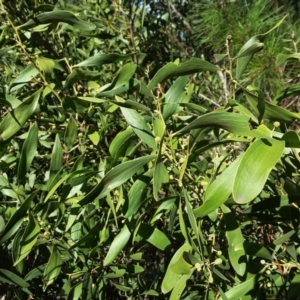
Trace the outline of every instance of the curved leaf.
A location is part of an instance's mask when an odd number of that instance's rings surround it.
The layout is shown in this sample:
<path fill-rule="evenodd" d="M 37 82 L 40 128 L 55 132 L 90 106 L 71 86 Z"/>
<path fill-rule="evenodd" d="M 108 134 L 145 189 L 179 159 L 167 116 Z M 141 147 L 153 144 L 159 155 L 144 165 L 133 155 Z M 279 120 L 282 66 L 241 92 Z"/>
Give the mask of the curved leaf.
<path fill-rule="evenodd" d="M 238 168 L 236 177 L 233 188 L 233 198 L 237 203 L 244 204 L 249 202 L 259 195 L 263 188 L 270 172 L 282 155 L 285 145 L 284 141 L 280 141 L 273 139 L 259 139 L 252 143 L 246 151 Z"/>

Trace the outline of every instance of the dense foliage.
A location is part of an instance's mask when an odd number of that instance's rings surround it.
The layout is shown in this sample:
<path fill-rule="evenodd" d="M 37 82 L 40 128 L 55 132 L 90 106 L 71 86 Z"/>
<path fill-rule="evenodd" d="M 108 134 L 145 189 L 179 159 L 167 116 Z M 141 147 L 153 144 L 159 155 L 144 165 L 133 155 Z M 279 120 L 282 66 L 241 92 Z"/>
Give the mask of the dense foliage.
<path fill-rule="evenodd" d="M 0 49 L 0 98 L 1 106 L 0 129 L 0 295 L 10 299 L 231 299 L 297 299 L 300 282 L 299 197 L 300 141 L 298 131 L 300 85 L 297 81 L 299 70 L 298 38 L 300 34 L 294 14 L 287 15 L 295 3 L 280 7 L 280 1 L 125 1 L 0 0 L 1 24 Z M 242 10 L 241 18 L 234 12 Z"/>

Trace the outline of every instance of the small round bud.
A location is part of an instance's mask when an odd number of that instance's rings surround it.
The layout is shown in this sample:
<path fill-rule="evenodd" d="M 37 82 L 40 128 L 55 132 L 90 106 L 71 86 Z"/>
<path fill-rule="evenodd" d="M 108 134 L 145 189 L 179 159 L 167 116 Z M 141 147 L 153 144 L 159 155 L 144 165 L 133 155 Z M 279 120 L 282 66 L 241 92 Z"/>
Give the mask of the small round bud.
<path fill-rule="evenodd" d="M 179 161 L 182 165 L 185 161 L 185 158 L 183 157 L 181 157 Z"/>
<path fill-rule="evenodd" d="M 220 251 L 217 251 L 217 255 L 219 256 L 222 255 L 222 251 L 218 250 Z"/>
<path fill-rule="evenodd" d="M 196 263 L 195 266 L 195 268 L 198 270 L 196 271 L 201 271 L 201 269 L 202 267 L 200 263 Z"/>
<path fill-rule="evenodd" d="M 260 262 L 262 265 L 266 264 L 266 261 L 265 260 L 261 260 Z"/>
<path fill-rule="evenodd" d="M 156 136 L 155 138 L 155 142 L 158 143 L 160 143 L 161 139 L 159 136 Z"/>
<path fill-rule="evenodd" d="M 215 266 L 216 265 L 222 264 L 222 259 L 221 258 L 217 258 L 214 262 Z"/>
<path fill-rule="evenodd" d="M 273 123 L 274 127 L 276 128 L 280 126 L 280 122 L 277 121 Z"/>
<path fill-rule="evenodd" d="M 273 286 L 272 285 L 269 281 L 267 284 L 268 289 L 269 288 Z"/>

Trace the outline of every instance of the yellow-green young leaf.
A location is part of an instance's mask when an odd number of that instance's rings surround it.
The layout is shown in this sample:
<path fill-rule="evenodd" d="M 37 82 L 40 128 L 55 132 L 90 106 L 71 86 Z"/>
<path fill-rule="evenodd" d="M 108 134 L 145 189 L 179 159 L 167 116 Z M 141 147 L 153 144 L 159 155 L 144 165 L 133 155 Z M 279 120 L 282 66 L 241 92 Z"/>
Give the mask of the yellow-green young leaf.
<path fill-rule="evenodd" d="M 33 159 L 35 155 L 37 149 L 38 139 L 38 128 L 36 123 L 34 123 L 30 128 L 28 135 L 23 145 L 21 152 L 20 159 L 18 165 L 18 180 L 22 180 L 24 178 L 30 167 Z"/>
<path fill-rule="evenodd" d="M 199 58 L 192 58 L 192 59 L 188 61 L 178 65 L 178 64 L 171 62 L 166 65 L 159 70 L 154 76 L 148 86 L 149 89 L 152 90 L 160 83 L 170 78 L 193 74 L 196 73 L 203 71 L 221 71 L 222 69 L 210 63 Z"/>
<path fill-rule="evenodd" d="M 45 290 L 47 287 L 48 286 L 54 282 L 55 280 L 60 274 L 62 262 L 62 260 L 60 252 L 58 251 L 56 246 L 54 245 L 52 248 L 51 256 L 50 257 L 46 267 L 43 274 L 43 278 L 44 284 L 43 289 Z"/>
<path fill-rule="evenodd" d="M 181 246 L 176 252 L 173 256 L 169 264 L 162 283 L 161 288 L 162 293 L 166 294 L 170 292 L 175 286 L 180 279 L 182 275 L 174 272 L 171 267 L 176 264 L 182 257 L 184 252 L 188 252 L 193 248 L 187 242 Z"/>
<path fill-rule="evenodd" d="M 164 135 L 165 129 L 166 126 L 164 121 L 161 119 L 157 119 L 156 117 L 153 121 L 153 131 L 156 138 L 158 138 L 162 139 Z"/>
<path fill-rule="evenodd" d="M 243 156 L 238 168 L 233 188 L 233 198 L 237 203 L 244 204 L 249 202 L 259 195 L 263 188 L 272 169 L 278 161 L 283 153 L 285 145 L 284 141 L 281 141 L 273 139 L 259 139 L 252 143 Z"/>
<path fill-rule="evenodd" d="M 71 288 L 68 294 L 67 300 L 78 300 L 80 297 L 82 293 L 82 283 L 80 283 L 76 285 Z"/>
<path fill-rule="evenodd" d="M 37 109 L 38 105 L 39 98 L 42 91 L 42 88 L 36 92 L 28 99 L 18 106 L 11 112 L 6 115 L 2 121 L 0 125 L 0 141 L 5 141 L 11 138 L 14 134 L 18 132 L 35 111 Z"/>
<path fill-rule="evenodd" d="M 106 196 L 110 191 L 119 186 L 125 182 L 130 178 L 146 164 L 155 158 L 157 156 L 151 155 L 135 159 L 122 163 L 114 168 L 108 172 L 100 182 L 100 183 L 96 185 L 92 191 L 90 192 L 78 202 L 80 205 L 84 205 L 102 198 Z"/>
<path fill-rule="evenodd" d="M 205 193 L 204 198 L 204 203 L 198 208 L 194 209 L 194 213 L 196 217 L 203 217 L 211 213 L 223 204 L 224 204 L 232 192 L 233 187 L 238 168 L 242 158 L 243 154 L 242 154 L 213 181 L 208 187 Z"/>
<path fill-rule="evenodd" d="M 44 71 L 47 74 L 52 75 L 54 70 L 54 69 L 58 69 L 62 71 L 64 71 L 64 69 L 60 66 L 58 62 L 52 59 L 46 58 L 41 56 L 37 58 L 36 62 L 40 70 Z"/>
<path fill-rule="evenodd" d="M 126 223 L 124 225 L 120 232 L 114 239 L 112 243 L 106 256 L 103 264 L 106 266 L 112 263 L 113 261 L 123 249 L 126 245 L 130 238 L 131 234 L 131 233 Z"/>
<path fill-rule="evenodd" d="M 234 270 L 241 276 L 243 276 L 246 270 L 246 265 L 247 259 L 245 255 L 244 249 L 240 250 L 236 250 L 236 247 L 244 242 L 244 239 L 240 228 L 234 216 L 231 212 L 226 206 L 222 205 L 222 210 L 224 214 L 226 227 L 226 237 L 228 241 L 228 253 L 230 262 Z"/>
<path fill-rule="evenodd" d="M 31 213 L 29 213 L 29 218 L 28 223 L 22 236 L 20 242 L 20 246 L 18 252 L 18 257 L 15 262 L 14 265 L 16 265 L 26 257 L 27 257 L 34 246 L 35 246 L 38 236 L 40 232 L 40 227 L 36 219 L 33 217 Z"/>
<path fill-rule="evenodd" d="M 71 116 L 70 116 L 67 127 L 66 128 L 65 135 L 64 137 L 67 148 L 69 150 L 72 148 L 77 138 L 78 130 L 78 126 L 76 120 Z"/>
<path fill-rule="evenodd" d="M 157 149 L 157 147 L 155 139 L 152 133 L 143 117 L 135 110 L 122 107 L 121 106 L 121 111 L 127 122 L 129 124 L 140 139 L 149 146 L 154 149 Z"/>
<path fill-rule="evenodd" d="M 40 190 L 37 190 L 31 194 L 24 202 L 15 212 L 11 217 L 7 223 L 4 230 L 1 234 L 0 239 L 0 243 L 3 243 L 13 236 L 16 233 L 23 222 L 23 218 L 27 215 L 27 211 L 29 208 L 32 201 L 36 196 L 39 191 Z"/>

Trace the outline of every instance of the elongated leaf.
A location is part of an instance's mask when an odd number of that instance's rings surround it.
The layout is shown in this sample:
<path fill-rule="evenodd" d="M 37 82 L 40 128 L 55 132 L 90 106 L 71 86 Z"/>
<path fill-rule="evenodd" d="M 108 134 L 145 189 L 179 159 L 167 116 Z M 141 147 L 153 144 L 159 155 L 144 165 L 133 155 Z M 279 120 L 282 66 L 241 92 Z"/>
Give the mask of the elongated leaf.
<path fill-rule="evenodd" d="M 0 281 L 4 282 L 21 287 L 22 288 L 26 288 L 30 286 L 26 281 L 17 275 L 10 271 L 5 269 L 0 269 Z"/>
<path fill-rule="evenodd" d="M 169 178 L 168 171 L 163 162 L 161 158 L 162 157 L 159 157 L 156 162 L 154 167 L 153 184 L 153 194 L 155 199 L 158 200 L 159 198 L 159 196 L 158 195 L 163 183 L 167 183 L 169 180 Z"/>
<path fill-rule="evenodd" d="M 209 214 L 222 205 L 228 198 L 232 192 L 235 179 L 237 175 L 237 171 L 241 161 L 243 155 L 240 155 L 238 159 L 237 159 L 227 167 L 225 171 L 214 180 L 208 187 L 205 194 L 204 199 L 204 203 L 198 208 L 194 209 L 194 213 L 196 217 L 203 217 Z"/>
<path fill-rule="evenodd" d="M 144 196 L 146 189 L 150 183 L 151 180 L 153 176 L 153 169 L 149 170 L 144 174 L 139 177 L 134 183 L 130 189 L 128 195 L 128 203 L 126 202 L 124 206 L 125 216 L 123 217 L 128 218 L 137 213 L 142 204 L 144 200 Z"/>
<path fill-rule="evenodd" d="M 161 250 L 165 250 L 167 248 L 171 245 L 170 241 L 164 233 L 156 228 L 146 224 L 143 224 L 139 227 L 138 234 L 141 236 L 145 239 L 150 243 L 156 247 Z"/>
<path fill-rule="evenodd" d="M 182 275 L 174 272 L 173 270 L 172 272 L 172 266 L 176 264 L 182 257 L 184 252 L 188 252 L 193 248 L 187 243 L 185 243 L 176 251 L 171 260 L 169 264 L 161 285 L 161 290 L 163 294 L 169 293 L 176 285 L 177 283 L 180 279 Z"/>
<path fill-rule="evenodd" d="M 12 111 L 5 116 L 0 125 L 0 141 L 5 141 L 11 138 L 14 134 L 18 132 L 35 111 L 37 108 L 39 99 L 42 89 L 41 89 L 36 92 L 28 99 L 21 104 Z"/>
<path fill-rule="evenodd" d="M 34 192 L 33 192 L 24 202 L 16 211 L 11 217 L 7 223 L 4 230 L 1 235 L 0 238 L 0 243 L 3 243 L 13 236 L 16 233 L 23 222 L 23 218 L 27 215 L 27 211 L 30 207 L 30 205 L 32 201 L 36 196 L 38 192 L 38 190 Z"/>
<path fill-rule="evenodd" d="M 264 118 L 265 118 L 276 121 L 285 122 L 292 122 L 295 120 L 300 120 L 300 113 L 295 113 L 269 102 L 265 101 L 265 105 Z M 242 89 L 245 93 L 247 101 L 248 101 L 252 108 L 256 113 L 259 113 L 257 108 L 258 104 L 258 98 L 257 96 L 246 89 Z"/>
<path fill-rule="evenodd" d="M 110 144 L 109 149 L 109 151 L 111 155 L 114 159 L 118 159 L 119 157 L 123 156 L 125 152 L 128 145 L 128 143 L 133 136 L 135 136 L 133 129 L 129 126 L 126 130 L 123 131 L 118 133 L 115 138 L 114 138 Z"/>
<path fill-rule="evenodd" d="M 52 249 L 51 255 L 48 262 L 43 274 L 44 286 L 44 290 L 51 284 L 52 284 L 59 275 L 61 270 L 62 262 L 62 260 L 60 252 L 58 251 L 56 246 L 54 245 Z"/>
<path fill-rule="evenodd" d="M 235 251 L 240 250 L 245 252 L 245 254 L 252 256 L 259 257 L 267 259 L 271 261 L 273 260 L 272 256 L 268 250 L 263 246 L 256 243 L 246 242 L 242 243 L 244 244 L 240 244 L 235 246 Z"/>
<path fill-rule="evenodd" d="M 121 111 L 127 122 L 133 129 L 136 134 L 138 135 L 141 140 L 149 146 L 154 149 L 158 149 L 156 144 L 155 139 L 152 133 L 144 119 L 145 118 L 142 118 L 138 112 L 132 109 L 128 109 L 123 107 L 121 107 Z"/>
<path fill-rule="evenodd" d="M 225 294 L 226 297 L 231 300 L 236 300 L 240 299 L 245 295 L 251 290 L 255 288 L 255 283 L 256 285 L 257 280 L 256 276 L 254 276 L 252 277 L 246 281 L 241 283 L 227 291 Z M 217 299 L 219 300 L 223 300 L 222 296 Z"/>
<path fill-rule="evenodd" d="M 69 151 L 73 146 L 73 145 L 77 138 L 78 128 L 78 126 L 76 120 L 71 116 L 70 116 L 68 124 L 66 128 L 65 135 L 64 137 L 66 145 Z"/>
<path fill-rule="evenodd" d="M 165 104 L 163 108 L 163 116 L 164 120 L 166 120 L 176 112 L 179 106 L 180 101 L 181 102 L 186 102 L 186 93 L 185 88 L 188 81 L 188 76 L 182 76 L 177 79 L 171 86 L 166 94 L 165 99 Z"/>
<path fill-rule="evenodd" d="M 129 63 L 125 65 L 118 71 L 118 72 L 112 83 L 104 86 L 105 87 L 101 88 L 97 97 L 105 96 L 105 91 L 118 90 L 120 87 L 122 91 L 122 89 L 125 85 L 129 83 L 130 80 L 136 71 L 137 65 L 133 63 Z"/>
<path fill-rule="evenodd" d="M 106 266 L 112 263 L 113 261 L 123 249 L 129 240 L 131 235 L 131 233 L 126 223 L 124 226 L 121 230 L 119 234 L 115 237 L 112 243 L 106 256 L 103 264 Z"/>
<path fill-rule="evenodd" d="M 30 128 L 28 135 L 23 145 L 21 152 L 20 159 L 18 165 L 18 180 L 22 180 L 28 171 L 31 165 L 33 159 L 35 155 L 37 149 L 38 139 L 38 128 L 36 123 L 34 123 Z"/>
<path fill-rule="evenodd" d="M 16 265 L 26 257 L 28 256 L 32 249 L 35 245 L 37 241 L 38 236 L 40 232 L 40 227 L 38 223 L 31 213 L 29 213 L 29 220 L 21 239 L 20 244 L 18 256 L 18 258 L 15 262 L 14 265 Z"/>
<path fill-rule="evenodd" d="M 176 64 L 171 62 L 166 65 L 157 72 L 151 80 L 148 86 L 149 89 L 152 90 L 160 83 L 170 78 L 193 74 L 196 73 L 203 71 L 221 71 L 222 69 L 210 63 L 199 58 L 192 58 L 192 59 L 179 65 Z"/>
<path fill-rule="evenodd" d="M 300 59 L 300 54 L 298 53 L 294 53 L 292 54 L 278 54 L 277 57 L 277 66 L 280 66 L 288 60 L 294 59 L 299 61 Z"/>
<path fill-rule="evenodd" d="M 56 23 L 60 22 L 67 23 L 72 26 L 84 31 L 90 31 L 96 29 L 96 25 L 83 21 L 78 18 L 72 13 L 68 11 L 60 10 L 54 10 L 54 11 L 42 13 L 36 16 L 35 17 L 24 24 L 20 25 L 19 28 L 33 27 L 37 25 L 44 24 L 52 23 Z"/>
<path fill-rule="evenodd" d="M 273 139 L 259 139 L 252 143 L 246 151 L 238 168 L 235 182 L 233 188 L 233 198 L 237 203 L 244 204 L 253 200 L 262 190 L 268 177 L 270 172 L 282 155 L 285 145 L 284 141 L 280 141 Z"/>
<path fill-rule="evenodd" d="M 177 300 L 181 299 L 181 296 L 186 286 L 187 280 L 189 280 L 193 273 L 193 271 L 190 271 L 189 274 L 185 274 L 181 276 L 181 277 L 177 282 L 171 294 L 169 299 L 172 300 Z"/>
<path fill-rule="evenodd" d="M 228 241 L 228 253 L 230 262 L 235 271 L 241 276 L 243 276 L 246 270 L 246 258 L 244 250 L 236 250 L 236 247 L 244 242 L 244 239 L 240 228 L 233 214 L 227 207 L 223 205 L 222 208 L 224 214 L 226 226 L 226 237 Z"/>
<path fill-rule="evenodd" d="M 108 64 L 123 61 L 125 61 L 131 58 L 134 54 L 134 53 L 124 55 L 116 54 L 101 54 L 99 53 L 94 56 L 87 59 L 74 66 L 75 67 L 99 67 L 104 64 Z"/>
<path fill-rule="evenodd" d="M 54 145 L 51 156 L 50 166 L 50 170 L 49 187 L 50 187 L 54 184 L 53 180 L 55 176 L 62 166 L 63 164 L 63 152 L 60 140 L 58 135 L 57 133 L 55 140 Z"/>
<path fill-rule="evenodd" d="M 239 114 L 226 112 L 213 112 L 204 115 L 191 122 L 191 123 L 176 133 L 179 134 L 187 132 L 193 129 L 200 128 L 204 128 L 209 126 L 218 128 L 222 128 L 230 132 L 239 135 L 250 136 L 254 134 L 250 131 L 248 123 L 249 119 L 247 116 Z"/>
<path fill-rule="evenodd" d="M 28 66 L 23 70 L 20 73 L 16 78 L 10 85 L 10 90 L 11 92 L 15 91 L 19 89 L 29 82 L 31 82 L 39 73 L 38 69 L 36 68 L 34 64 L 31 64 Z"/>
<path fill-rule="evenodd" d="M 104 197 L 112 190 L 122 184 L 134 175 L 141 168 L 146 164 L 155 158 L 155 156 L 150 155 L 128 161 L 121 164 L 117 166 L 108 172 L 98 185 L 95 186 L 93 190 L 89 193 L 82 199 L 79 202 L 80 205 L 84 205 L 91 202 Z"/>

